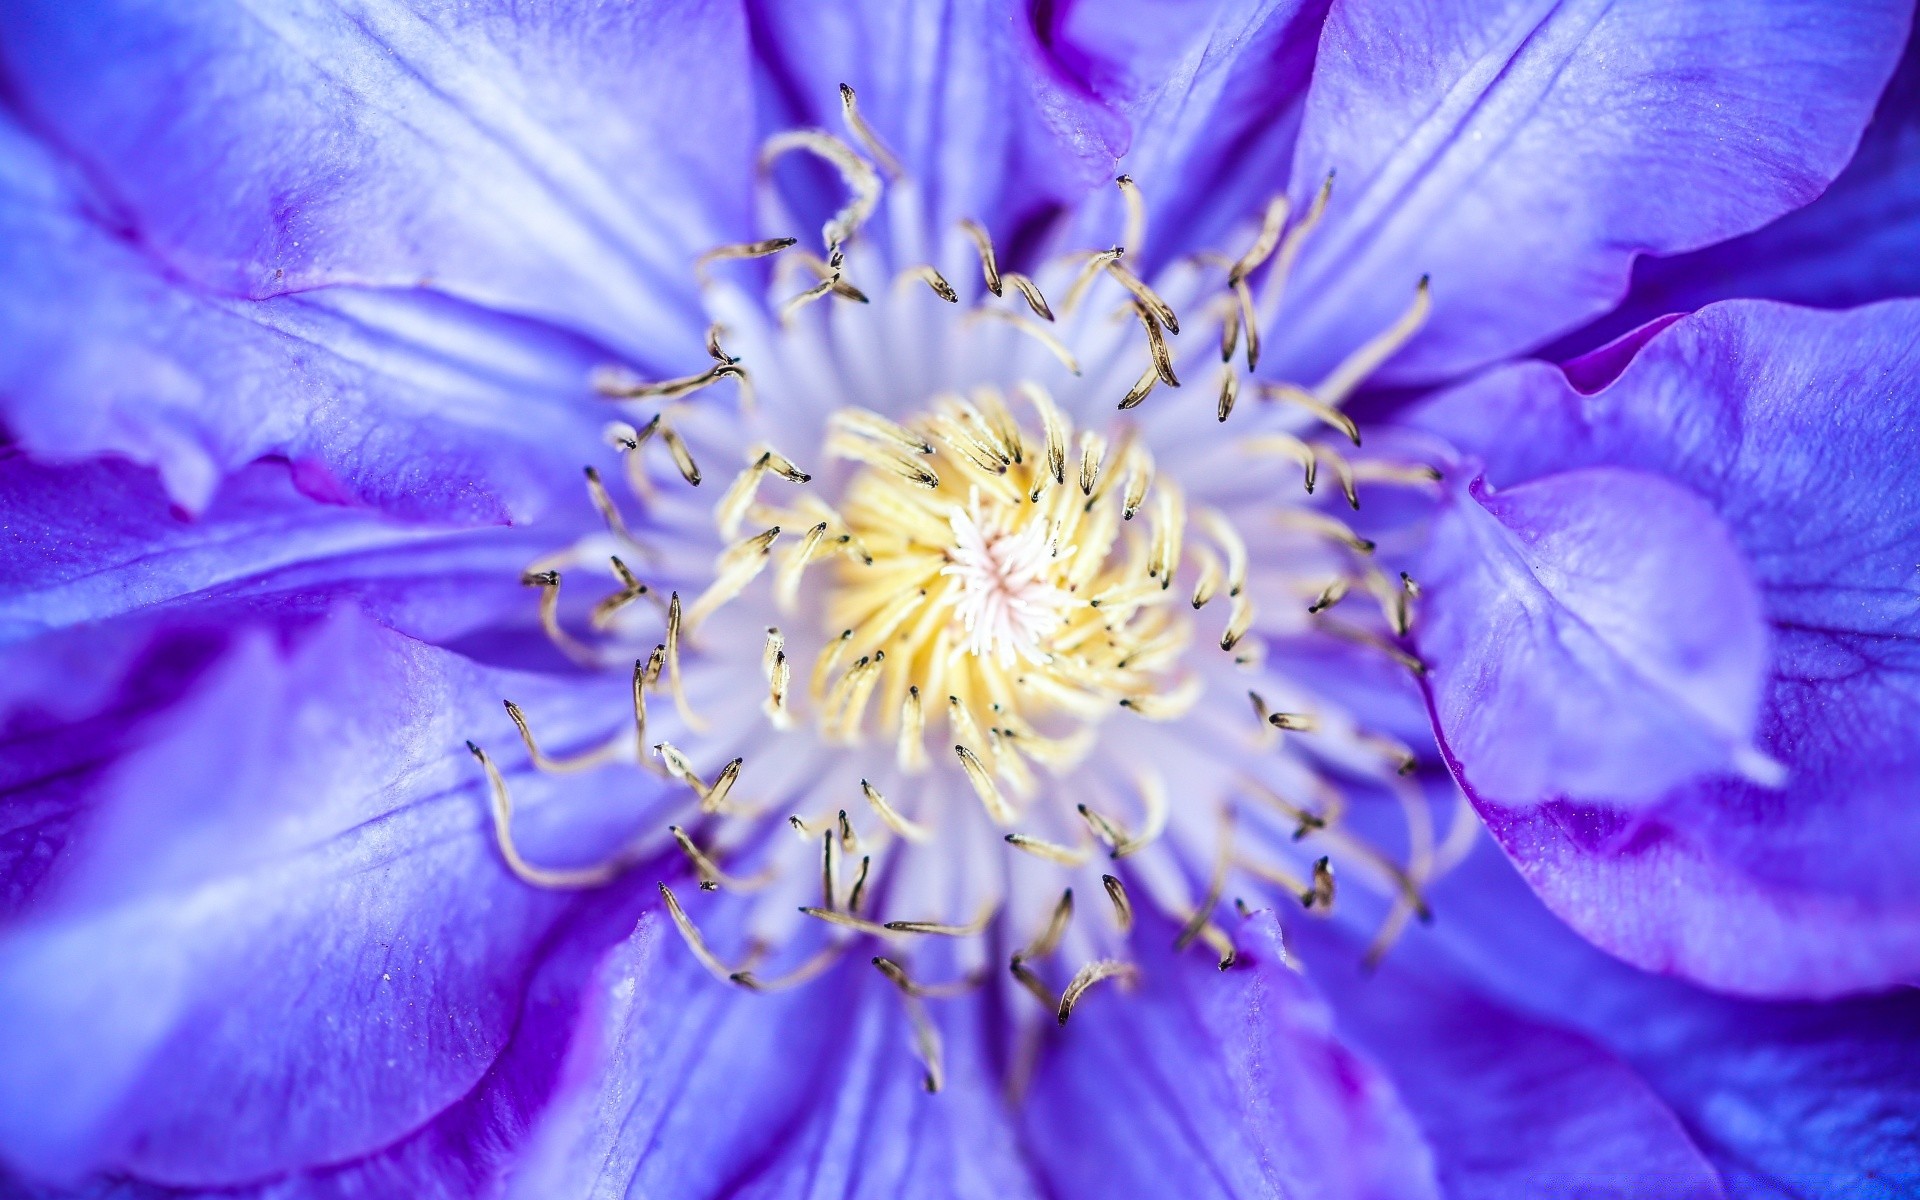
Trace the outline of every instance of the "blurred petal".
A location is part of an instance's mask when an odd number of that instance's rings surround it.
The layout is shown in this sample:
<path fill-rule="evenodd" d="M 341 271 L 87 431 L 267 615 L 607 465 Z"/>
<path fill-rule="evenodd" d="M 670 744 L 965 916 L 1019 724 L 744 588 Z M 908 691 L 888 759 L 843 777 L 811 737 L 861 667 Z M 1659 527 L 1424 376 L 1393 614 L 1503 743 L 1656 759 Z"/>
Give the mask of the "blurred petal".
<path fill-rule="evenodd" d="M 571 898 L 527 888 L 500 866 L 486 823 L 483 786 L 459 739 L 512 737 L 494 706 L 507 686 L 536 706 L 560 745 L 577 738 L 593 700 L 604 718 L 610 697 L 487 672 L 351 617 L 307 629 L 239 628 L 217 663 L 203 667 L 178 704 L 149 722 L 85 798 L 85 838 L 71 841 L 23 915 L 0 939 L 0 1153 L 30 1173 L 63 1179 L 98 1169 L 175 1185 L 227 1185 L 375 1153 L 448 1110 L 487 1076 L 523 1016 L 522 994 Z M 608 820 L 633 822 L 632 800 L 557 842 L 536 788 L 521 839 L 552 862 L 604 851 Z"/>
<path fill-rule="evenodd" d="M 1107 179 L 1124 140 L 1123 126 L 1047 60 L 1026 5 L 1015 0 L 949 0 L 921 5 L 872 0 L 837 5 L 751 0 L 753 38 L 771 105 L 762 117 L 762 133 L 808 124 L 841 133 L 839 84 L 854 86 L 862 113 L 925 193 L 930 233 L 942 232 L 964 217 L 981 220 L 1004 242 L 1012 242 L 1026 221 L 1050 216 L 1054 206 Z M 843 190 L 836 180 L 806 210 L 822 219 L 842 202 Z"/>
<path fill-rule="evenodd" d="M 640 357 L 698 346 L 702 322 L 688 265 L 701 249 L 742 235 L 749 192 L 750 134 L 744 26 L 736 8 L 703 0 L 659 0 L 611 7 L 578 0 L 530 8 L 498 1 L 425 9 L 385 0 L 264 7 L 227 0 L 187 8 L 160 0 L 120 0 L 86 7 L 40 2 L 9 5 L 0 18 L 5 71 L 25 113 L 85 168 L 128 215 L 131 235 L 177 272 L 222 293 L 258 298 L 340 283 L 387 287 L 428 285 L 465 299 L 585 331 Z"/>
<path fill-rule="evenodd" d="M 23 446 L 43 458 L 70 459 L 111 452 L 158 468 L 174 498 L 191 508 L 205 507 L 223 475 L 262 455 L 280 454 L 300 463 L 310 490 L 358 499 L 402 516 L 489 521 L 529 516 L 543 508 L 556 487 L 576 488 L 574 476 L 594 448 L 598 422 L 585 386 L 592 359 L 573 341 L 427 294 L 334 289 L 264 301 L 231 300 L 183 284 L 97 218 L 85 191 L 42 150 L 0 117 L 0 415 Z"/>
<path fill-rule="evenodd" d="M 1846 163 L 1898 56 L 1912 6 L 1905 0 L 1661 0 L 1407 4 L 1384 0 L 1336 0 L 1326 26 L 1292 173 L 1295 201 L 1305 201 L 1331 170 L 1338 172 L 1326 221 L 1308 241 L 1278 321 L 1272 354 L 1277 368 L 1309 383 L 1404 310 L 1421 275 L 1431 275 L 1435 307 L 1422 333 L 1382 374 L 1382 381 L 1418 381 L 1453 375 L 1544 342 L 1610 307 L 1624 294 L 1635 254 L 1688 250 L 1744 232 L 1814 198 Z"/>
<path fill-rule="evenodd" d="M 1559 473 L 1496 492 L 1478 483 L 1442 511 L 1418 573 L 1429 595 L 1417 636 L 1430 683 L 1434 715 L 1455 760 L 1481 800 L 1523 807 L 1550 798 L 1604 798 L 1625 803 L 1649 801 L 1698 776 L 1746 769 L 1775 774 L 1751 749 L 1766 661 L 1766 632 L 1757 591 L 1728 532 L 1704 500 L 1657 474 L 1603 467 Z"/>
<path fill-rule="evenodd" d="M 1302 978 L 1283 964 L 1278 922 L 1262 913 L 1239 927 L 1237 936 L 1248 961 L 1223 974 L 1198 951 L 1179 956 L 1169 949 L 1174 931 L 1162 925 L 1135 934 L 1134 946 L 1144 954 L 1142 986 L 1132 995 L 1088 993 L 1041 1062 L 1026 1103 L 1027 1138 L 1037 1167 L 1058 1195 L 1222 1197 L 1261 1195 L 1404 1198 L 1436 1194 L 1431 1153 L 1396 1094 L 1375 1066 L 1338 1040 L 1325 1004 Z"/>
<path fill-rule="evenodd" d="M 1920 302 L 1898 301 L 1833 314 L 1756 301 L 1719 303 L 1656 334 L 1613 383 L 1582 396 L 1559 370 L 1536 363 L 1500 371 L 1441 397 L 1416 418 L 1486 460 L 1487 478 L 1507 484 L 1602 463 L 1663 475 L 1703 496 L 1726 525 L 1759 586 L 1774 645 L 1758 747 L 1787 768 L 1786 786 L 1776 791 L 1725 778 L 1674 788 L 1656 807 L 1634 814 L 1608 801 L 1514 809 L 1483 802 L 1483 814 L 1547 903 L 1584 934 L 1635 964 L 1758 995 L 1826 996 L 1920 980 L 1920 810 L 1910 801 L 1920 762 L 1920 475 L 1914 471 L 1911 433 L 1920 417 Z M 1474 760 L 1460 758 L 1464 782 L 1476 787 Z"/>
<path fill-rule="evenodd" d="M 608 956 L 566 1070 L 564 1088 L 516 1179 L 513 1195 L 552 1198 L 616 1195 L 704 1197 L 913 1197 L 1019 1200 L 1037 1195 L 1017 1157 L 979 1027 L 980 1006 L 966 1001 L 933 1002 L 945 1049 L 946 1086 L 935 1096 L 925 1093 L 904 1010 L 893 986 L 853 955 L 826 976 L 796 989 L 758 996 L 717 981 L 700 966 L 662 916 L 646 916 L 627 943 Z"/>

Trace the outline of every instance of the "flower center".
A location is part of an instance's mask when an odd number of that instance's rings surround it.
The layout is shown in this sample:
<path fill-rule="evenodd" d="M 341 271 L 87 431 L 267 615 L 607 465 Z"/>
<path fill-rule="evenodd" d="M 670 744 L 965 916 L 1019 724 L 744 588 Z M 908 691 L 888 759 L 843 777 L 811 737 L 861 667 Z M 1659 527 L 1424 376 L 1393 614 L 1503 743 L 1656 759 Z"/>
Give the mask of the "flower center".
<path fill-rule="evenodd" d="M 822 730 L 831 742 L 858 743 L 871 728 L 897 739 L 902 768 L 924 770 L 928 727 L 942 730 L 997 817 L 1008 815 L 989 780 L 998 775 L 1023 793 L 1032 790 L 1023 759 L 1062 769 L 1086 754 L 1093 724 L 1124 706 L 1156 716 L 1173 716 L 1190 704 L 1193 691 L 1171 673 L 1190 636 L 1169 587 L 1179 567 L 1184 518 L 1179 490 L 1166 481 L 1155 485 L 1153 459 L 1127 429 L 1110 438 L 1075 430 L 1040 387 L 1018 388 L 1036 420 L 1024 429 L 999 391 L 981 387 L 970 400 L 948 397 L 905 426 L 861 410 L 843 410 L 832 418 L 827 449 L 858 466 L 839 501 L 783 559 L 783 572 L 796 572 L 840 536 L 859 551 L 841 557 L 825 600 L 829 642 L 815 663 L 813 696 Z M 804 521 L 805 512 L 773 510 L 765 514 L 776 523 Z"/>

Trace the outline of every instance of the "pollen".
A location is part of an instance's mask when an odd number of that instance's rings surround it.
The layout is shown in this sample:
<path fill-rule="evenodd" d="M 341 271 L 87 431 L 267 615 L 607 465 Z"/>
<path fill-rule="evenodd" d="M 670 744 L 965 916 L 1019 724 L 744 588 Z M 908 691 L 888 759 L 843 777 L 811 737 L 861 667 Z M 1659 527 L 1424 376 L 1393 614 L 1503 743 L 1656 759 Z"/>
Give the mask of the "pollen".
<path fill-rule="evenodd" d="M 828 645 L 815 665 L 813 700 L 823 732 L 836 743 L 859 743 L 876 736 L 903 740 L 901 761 L 912 770 L 953 758 L 927 756 L 918 742 L 929 733 L 951 741 L 978 788 L 1000 779 L 1020 794 L 1031 790 L 1025 758 L 1061 770 L 1085 755 L 1093 724 L 1123 711 L 1171 720 L 1191 704 L 1194 692 L 1175 668 L 1190 639 L 1184 595 L 1170 586 L 1179 568 L 1186 512 L 1177 486 L 1155 481 L 1152 458 L 1128 428 L 1077 431 L 1039 386 L 1016 388 L 1026 422 L 995 388 L 938 400 L 918 418 L 899 425 L 862 410 L 842 410 L 832 420 L 827 449 L 855 467 L 822 535 L 787 552 L 784 570 L 798 572 L 834 533 L 861 552 L 840 555 L 824 590 Z M 812 512 L 769 512 L 803 525 Z"/>

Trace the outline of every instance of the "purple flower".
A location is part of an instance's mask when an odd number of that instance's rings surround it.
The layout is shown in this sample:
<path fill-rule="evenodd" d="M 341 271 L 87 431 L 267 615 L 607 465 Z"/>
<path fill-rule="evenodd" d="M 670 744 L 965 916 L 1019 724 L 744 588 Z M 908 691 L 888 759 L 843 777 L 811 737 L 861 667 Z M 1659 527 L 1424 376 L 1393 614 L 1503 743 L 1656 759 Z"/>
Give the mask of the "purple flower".
<path fill-rule="evenodd" d="M 1817 312 L 1913 292 L 1913 62 L 1902 0 L 1583 4 L 755 5 L 196 6 L 127 2 L 0 11 L 0 494 L 9 551 L 0 563 L 0 1185 L 18 1195 L 1379 1196 L 1838 1194 L 1917 1183 L 1916 962 L 1910 762 L 1920 741 L 1920 485 L 1912 476 L 1920 299 Z"/>

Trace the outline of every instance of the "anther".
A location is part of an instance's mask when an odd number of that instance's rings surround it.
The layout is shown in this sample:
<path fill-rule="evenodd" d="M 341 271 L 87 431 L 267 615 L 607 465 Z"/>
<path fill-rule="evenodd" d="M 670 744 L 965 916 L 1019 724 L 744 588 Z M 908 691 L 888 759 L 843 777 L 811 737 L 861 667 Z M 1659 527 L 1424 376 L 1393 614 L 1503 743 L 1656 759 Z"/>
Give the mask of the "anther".
<path fill-rule="evenodd" d="M 1330 608 L 1347 595 L 1350 587 L 1350 582 L 1344 578 L 1336 578 L 1328 584 L 1308 607 L 1309 614 L 1317 614 Z"/>
<path fill-rule="evenodd" d="M 1430 278 L 1423 275 L 1418 283 L 1412 303 L 1390 326 L 1355 350 L 1315 387 L 1314 393 L 1327 405 L 1338 405 L 1369 376 L 1411 340 L 1424 324 L 1431 309 Z"/>
<path fill-rule="evenodd" d="M 752 891 L 763 887 L 776 877 L 770 869 L 745 880 L 731 875 L 721 869 L 706 852 L 702 850 L 679 825 L 669 825 L 669 831 L 682 851 L 693 865 L 702 890 L 712 890 L 723 887 L 732 891 Z"/>
<path fill-rule="evenodd" d="M 1182 928 L 1175 942 L 1175 950 L 1184 951 L 1209 923 L 1223 893 L 1227 874 L 1232 862 L 1232 840 L 1235 821 L 1233 808 L 1222 808 L 1220 816 L 1218 846 L 1206 893 Z"/>
<path fill-rule="evenodd" d="M 1154 312 L 1143 303 L 1136 301 L 1131 306 L 1147 335 L 1151 359 L 1158 378 L 1169 387 L 1179 387 L 1180 382 L 1174 372 L 1170 352 L 1161 332 L 1160 323 Z"/>
<path fill-rule="evenodd" d="M 701 474 L 685 442 L 673 428 L 663 423 L 660 427 L 660 435 L 677 469 L 689 484 L 697 487 L 701 481 Z"/>
<path fill-rule="evenodd" d="M 990 817 L 996 824 L 1007 825 L 1014 820 L 1015 814 L 1004 798 L 992 776 L 973 751 L 963 745 L 955 745 L 955 750 L 969 781 Z"/>
<path fill-rule="evenodd" d="M 666 625 L 666 637 L 663 651 L 665 668 L 669 683 L 669 689 L 677 710 L 690 727 L 697 731 L 704 731 L 708 724 L 694 712 L 685 695 L 683 675 L 680 662 L 680 649 L 682 634 L 682 611 L 679 593 L 675 591 L 670 596 Z"/>
<path fill-rule="evenodd" d="M 796 130 L 774 135 L 763 145 L 761 161 L 764 167 L 782 155 L 797 150 L 811 153 L 833 166 L 850 192 L 850 200 L 823 225 L 822 238 L 829 251 L 835 251 L 849 240 L 876 208 L 882 192 L 881 180 L 874 166 L 838 138 L 817 130 Z"/>
<path fill-rule="evenodd" d="M 583 468 L 591 501 L 610 531 L 621 538 L 632 540 L 620 511 L 605 487 L 596 468 L 590 465 Z"/>
<path fill-rule="evenodd" d="M 726 327 L 716 321 L 710 324 L 707 332 L 706 347 L 709 356 L 719 363 L 736 364 L 740 362 L 739 356 L 728 355 L 721 345 L 720 339 L 728 333 Z"/>
<path fill-rule="evenodd" d="M 619 400 L 647 398 L 660 399 L 677 399 L 701 390 L 727 378 L 744 379 L 745 370 L 732 362 L 719 362 L 706 370 L 692 375 L 656 382 L 644 381 L 623 368 L 611 366 L 596 368 L 590 378 L 591 385 L 604 398 Z"/>
<path fill-rule="evenodd" d="M 997 298 L 1003 294 L 1003 285 L 990 235 L 983 225 L 970 218 L 960 221 L 960 226 L 973 241 L 981 261 L 985 286 Z"/>
<path fill-rule="evenodd" d="M 1272 712 L 1266 718 L 1269 724 L 1276 728 L 1287 731 L 1304 732 L 1315 732 L 1321 727 L 1318 719 L 1310 714 L 1281 712 Z"/>
<path fill-rule="evenodd" d="M 1238 375 L 1230 363 L 1222 369 L 1220 389 L 1216 409 L 1217 422 L 1223 423 L 1228 419 L 1235 405 L 1239 389 Z"/>
<path fill-rule="evenodd" d="M 964 924 L 915 921 L 889 921 L 884 924 L 884 929 L 891 932 L 954 937 L 971 937 L 983 931 L 997 910 L 997 905 L 991 901 L 982 906 L 973 919 Z"/>
<path fill-rule="evenodd" d="M 1158 365 L 1150 365 L 1128 391 L 1118 404 L 1119 410 L 1126 411 L 1139 406 L 1160 380 Z"/>
<path fill-rule="evenodd" d="M 856 877 L 849 892 L 848 911 L 857 914 L 861 907 L 871 864 L 871 855 L 862 855 Z"/>
<path fill-rule="evenodd" d="M 726 800 L 739 775 L 743 765 L 743 758 L 736 757 L 723 767 L 701 801 L 701 810 L 708 813 L 718 813 L 726 810 Z"/>
<path fill-rule="evenodd" d="M 1118 978 L 1129 983 L 1137 979 L 1139 971 L 1131 964 L 1116 960 L 1098 960 L 1084 966 L 1078 971 L 1060 996 L 1056 1014 L 1058 1024 L 1065 1027 L 1073 1009 L 1088 990 L 1097 983 L 1110 979 Z"/>
<path fill-rule="evenodd" d="M 1127 831 L 1115 822 L 1082 802 L 1075 808 L 1097 838 L 1111 848 L 1116 848 L 1130 841 Z"/>
<path fill-rule="evenodd" d="M 829 911 L 836 910 L 837 904 L 834 883 L 833 858 L 834 834 L 830 830 L 823 835 L 822 847 L 821 876 L 822 908 Z"/>
<path fill-rule="evenodd" d="M 1281 235 L 1291 211 L 1290 201 L 1283 192 L 1272 198 L 1264 210 L 1260 227 L 1253 243 L 1228 271 L 1230 284 L 1243 281 L 1269 258 L 1280 243 Z"/>
<path fill-rule="evenodd" d="M 1009 963 L 1011 975 L 1049 1012 L 1056 1012 L 1060 1001 L 1033 970 L 1027 966 L 1019 954 L 1015 954 Z"/>
<path fill-rule="evenodd" d="M 940 272 L 930 265 L 923 265 L 911 269 L 906 273 L 907 277 L 920 279 L 926 283 L 942 301 L 952 304 L 960 303 L 958 294 Z"/>
<path fill-rule="evenodd" d="M 1310 908 L 1318 907 L 1323 910 L 1330 909 L 1334 898 L 1335 884 L 1330 858 L 1323 855 L 1313 863 L 1311 886 L 1300 896 L 1303 907 Z"/>
<path fill-rule="evenodd" d="M 1034 280 L 1023 274 L 1008 271 L 1004 277 L 1005 282 L 1013 285 L 1036 315 L 1046 322 L 1054 322 L 1054 314 Z"/>
<path fill-rule="evenodd" d="M 1102 881 L 1111 904 L 1117 928 L 1123 934 L 1129 932 L 1133 923 L 1133 911 L 1131 901 L 1121 880 L 1112 874 L 1102 874 Z"/>

